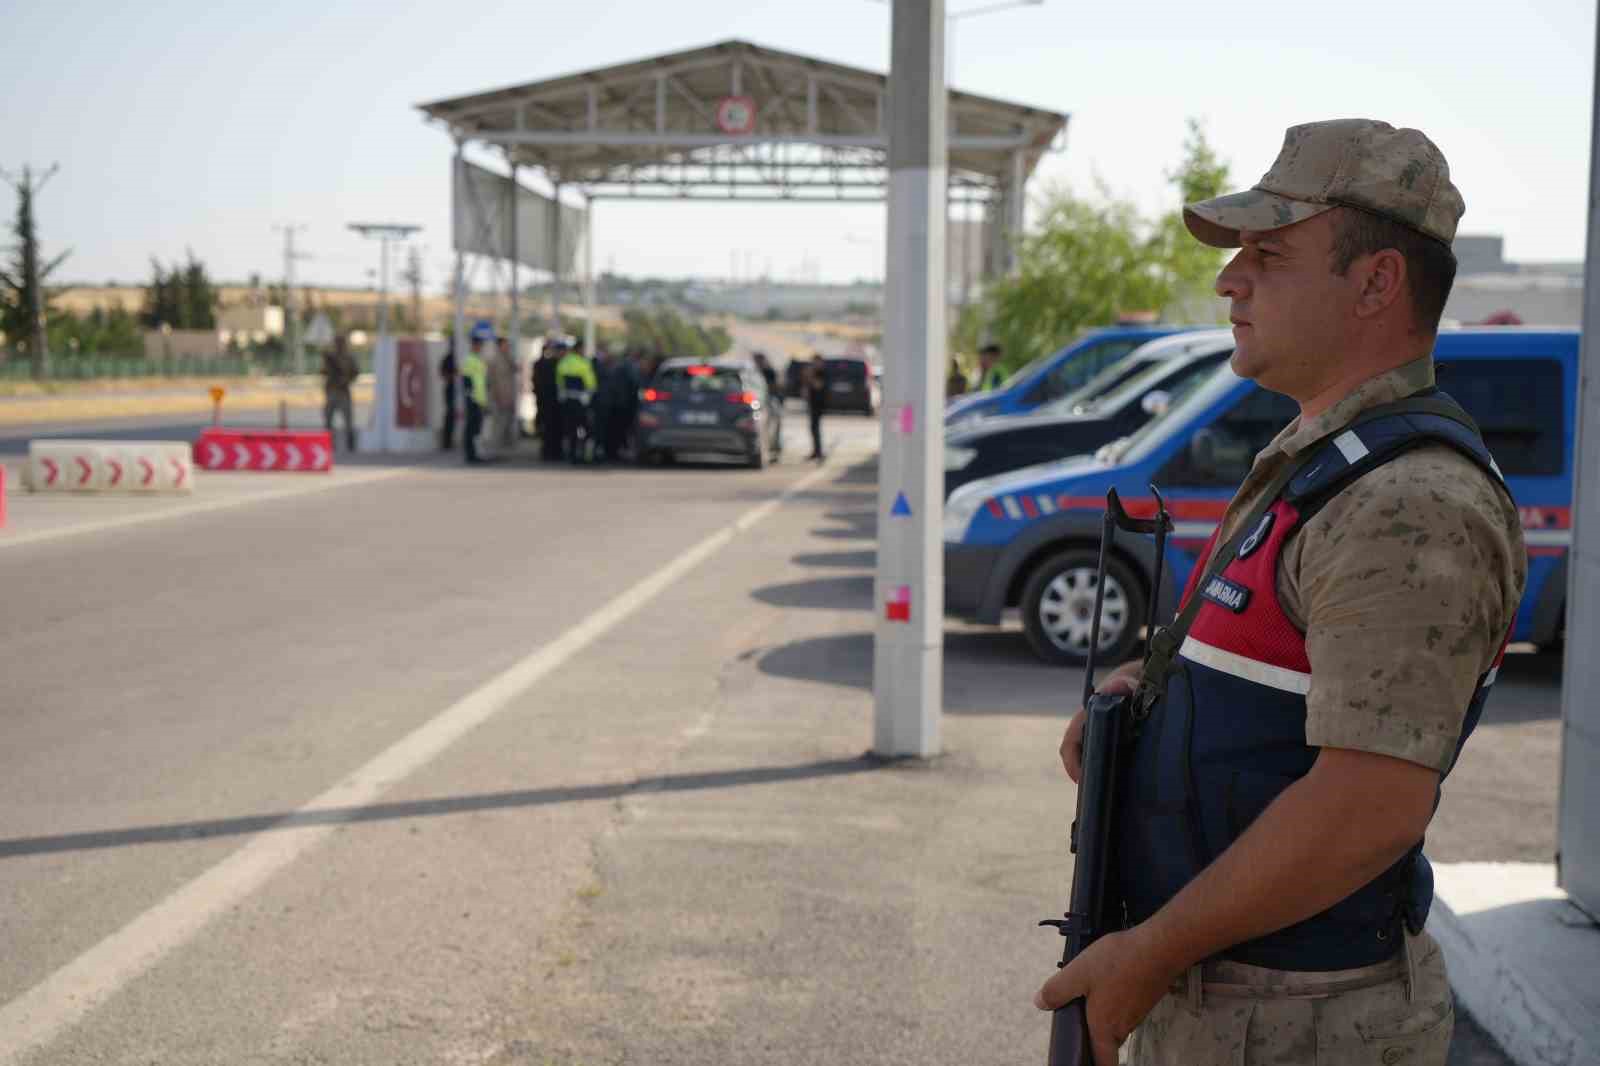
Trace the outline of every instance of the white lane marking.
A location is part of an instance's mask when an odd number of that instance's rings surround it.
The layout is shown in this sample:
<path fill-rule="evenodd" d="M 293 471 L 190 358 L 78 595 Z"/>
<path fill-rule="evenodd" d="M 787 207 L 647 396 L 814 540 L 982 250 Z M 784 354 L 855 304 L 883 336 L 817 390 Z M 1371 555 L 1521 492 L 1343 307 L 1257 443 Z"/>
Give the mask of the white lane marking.
<path fill-rule="evenodd" d="M 0 529 L 0 549 L 129 527 L 197 514 L 225 510 L 271 500 L 304 495 L 362 484 L 368 484 L 413 473 L 415 469 L 401 468 L 337 477 L 244 496 L 176 505 L 168 509 L 93 521 L 52 529 L 10 536 Z"/>
<path fill-rule="evenodd" d="M 1338 448 L 1348 463 L 1352 465 L 1369 454 L 1369 450 L 1360 438 L 1354 431 L 1346 431 L 1335 438 L 1333 442 Z"/>
<path fill-rule="evenodd" d="M 0 1066 L 10 1066 L 31 1050 L 43 1046 L 199 932 L 216 916 L 235 906 L 338 827 L 338 822 L 265 831 L 0 1009 Z M 692 546 L 652 575 L 630 587 L 558 637 L 453 704 L 294 813 L 301 816 L 312 812 L 365 806 L 443 752 L 459 738 L 479 726 L 729 543 L 825 476 L 836 473 L 836 464 L 825 463 L 780 494 Z"/>

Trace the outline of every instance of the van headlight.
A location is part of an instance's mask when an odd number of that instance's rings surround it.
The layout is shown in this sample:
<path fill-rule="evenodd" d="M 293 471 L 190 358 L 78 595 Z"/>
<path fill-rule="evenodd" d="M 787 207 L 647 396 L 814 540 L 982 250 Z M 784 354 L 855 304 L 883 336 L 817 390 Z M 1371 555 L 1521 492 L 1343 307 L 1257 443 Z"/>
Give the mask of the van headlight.
<path fill-rule="evenodd" d="M 944 468 L 948 471 L 959 471 L 965 469 L 978 455 L 978 449 L 946 445 L 944 451 Z"/>
<path fill-rule="evenodd" d="M 943 538 L 946 543 L 959 543 L 964 540 L 970 524 L 985 500 L 984 493 L 967 491 L 974 487 L 970 485 L 957 489 L 946 502 L 943 512 Z"/>

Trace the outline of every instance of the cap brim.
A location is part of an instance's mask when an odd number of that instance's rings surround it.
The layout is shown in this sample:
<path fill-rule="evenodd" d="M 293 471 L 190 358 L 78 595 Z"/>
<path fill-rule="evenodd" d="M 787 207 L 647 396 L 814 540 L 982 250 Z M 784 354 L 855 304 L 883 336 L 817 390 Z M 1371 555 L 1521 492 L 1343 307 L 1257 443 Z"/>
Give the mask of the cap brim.
<path fill-rule="evenodd" d="M 1331 210 L 1336 205 L 1312 203 L 1292 199 L 1258 189 L 1249 190 L 1185 206 L 1183 213 L 1184 224 L 1194 236 L 1203 243 L 1217 248 L 1235 248 L 1241 245 L 1239 234 L 1241 230 L 1268 231 L 1292 225 Z"/>

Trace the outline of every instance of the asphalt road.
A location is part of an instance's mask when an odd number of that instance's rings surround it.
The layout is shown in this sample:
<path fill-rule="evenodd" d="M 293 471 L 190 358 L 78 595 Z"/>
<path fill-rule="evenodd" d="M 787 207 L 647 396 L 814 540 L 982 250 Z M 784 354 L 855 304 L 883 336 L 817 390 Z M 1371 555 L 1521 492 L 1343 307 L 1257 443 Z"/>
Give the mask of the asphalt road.
<path fill-rule="evenodd" d="M 1039 1060 L 1044 1029 L 1026 1000 L 1056 949 L 1031 928 L 1066 889 L 1061 817 L 1070 800 L 1052 753 L 1079 675 L 1037 666 L 1015 631 L 948 627 L 944 756 L 928 767 L 882 766 L 860 757 L 870 740 L 871 607 L 875 498 L 871 420 L 829 419 L 836 461 L 821 470 L 792 460 L 761 472 L 706 464 L 647 470 L 506 463 L 473 470 L 435 462 L 383 480 L 0 549 L 0 781 L 0 1066 L 69 1063 L 960 1063 Z M 1482 729 L 1448 788 L 1429 847 L 1438 858 L 1550 858 L 1553 842 L 1558 663 L 1527 656 L 1508 663 Z M 1498 1066 L 1506 1060 L 1463 1019 L 1452 1066 Z M 199 425 L 167 422 L 140 435 L 192 435 Z M 127 434 L 121 426 L 60 427 L 64 435 Z"/>
<path fill-rule="evenodd" d="M 37 439 L 114 440 L 128 438 L 146 440 L 193 440 L 212 422 L 208 417 L 163 415 L 159 416 L 0 425 L 0 458 L 8 459 L 27 455 L 29 441 Z M 256 428 L 278 427 L 279 419 L 277 412 L 241 410 L 229 413 L 225 425 Z M 321 412 L 304 406 L 289 408 L 287 423 L 293 429 L 322 428 Z M 356 411 L 356 426 L 364 424 L 367 412 L 362 407 Z"/>

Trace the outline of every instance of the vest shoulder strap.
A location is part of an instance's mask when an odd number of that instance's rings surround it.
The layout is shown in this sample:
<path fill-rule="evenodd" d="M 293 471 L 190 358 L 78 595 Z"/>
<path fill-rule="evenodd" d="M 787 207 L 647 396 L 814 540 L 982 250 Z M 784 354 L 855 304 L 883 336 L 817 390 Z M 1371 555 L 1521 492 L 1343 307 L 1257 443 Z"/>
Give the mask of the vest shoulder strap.
<path fill-rule="evenodd" d="M 1506 491 L 1503 478 L 1484 444 L 1474 421 L 1456 401 L 1434 388 L 1365 411 L 1350 423 L 1307 448 L 1296 461 L 1287 464 L 1228 542 L 1219 543 L 1196 587 L 1201 587 L 1231 564 L 1245 539 L 1280 498 L 1294 502 L 1304 519 L 1352 481 L 1408 449 L 1433 441 L 1448 443 L 1479 464 Z M 1166 676 L 1205 598 L 1193 594 L 1183 606 L 1171 626 L 1160 628 L 1152 635 L 1135 702 L 1136 714 L 1146 713 L 1165 686 Z"/>
<path fill-rule="evenodd" d="M 1434 391 L 1431 395 L 1413 397 L 1372 409 L 1307 452 L 1310 456 L 1283 490 L 1281 498 L 1295 504 L 1303 522 L 1354 481 L 1411 449 L 1431 443 L 1447 444 L 1483 470 L 1504 491 L 1509 492 L 1497 464 L 1483 442 L 1476 425 L 1451 397 Z"/>

